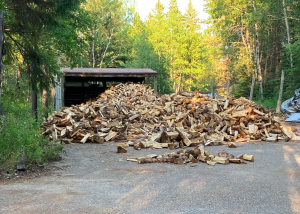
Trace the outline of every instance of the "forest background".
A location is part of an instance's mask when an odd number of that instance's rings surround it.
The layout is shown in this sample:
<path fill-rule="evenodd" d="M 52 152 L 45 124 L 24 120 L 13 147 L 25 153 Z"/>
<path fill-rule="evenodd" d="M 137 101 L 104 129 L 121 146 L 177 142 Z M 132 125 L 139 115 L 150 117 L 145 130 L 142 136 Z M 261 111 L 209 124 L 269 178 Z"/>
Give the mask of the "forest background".
<path fill-rule="evenodd" d="M 277 103 L 281 71 L 286 71 L 283 100 L 291 97 L 300 84 L 300 24 L 300 1 L 287 0 L 206 0 L 206 12 L 211 16 L 206 20 L 199 20 L 198 15 L 199 11 L 193 6 L 191 1 L 187 1 L 188 6 L 185 12 L 181 13 L 175 0 L 171 0 L 167 9 L 158 1 L 145 21 L 141 20 L 133 1 L 127 0 L 54 0 L 50 1 L 28 0 L 0 0 L 0 8 L 5 14 L 5 45 L 6 53 L 3 59 L 3 71 L 0 80 L 0 115 L 2 107 L 5 114 L 0 125 L 0 163 L 14 165 L 17 161 L 21 151 L 25 151 L 31 164 L 59 158 L 57 153 L 63 150 L 62 146 L 52 145 L 41 136 L 39 128 L 44 116 L 53 111 L 51 100 L 51 90 L 56 84 L 55 78 L 61 76 L 60 67 L 132 68 L 150 68 L 158 72 L 158 90 L 159 94 L 183 91 L 210 91 L 213 87 L 226 84 L 229 79 L 231 83 L 231 96 L 249 98 L 252 82 L 255 81 L 253 100 L 267 107 L 275 107 Z M 38 121 L 35 120 L 31 110 L 31 103 L 34 93 L 38 98 Z M 209 24 L 205 30 L 201 29 L 201 23 Z M 224 91 L 220 90 L 219 94 L 224 95 Z"/>

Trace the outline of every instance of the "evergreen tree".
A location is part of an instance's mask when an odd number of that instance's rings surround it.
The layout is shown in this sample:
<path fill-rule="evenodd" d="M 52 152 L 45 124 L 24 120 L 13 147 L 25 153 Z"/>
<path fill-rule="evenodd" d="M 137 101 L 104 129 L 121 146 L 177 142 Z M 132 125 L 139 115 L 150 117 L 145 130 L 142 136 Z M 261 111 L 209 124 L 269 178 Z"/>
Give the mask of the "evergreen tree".
<path fill-rule="evenodd" d="M 52 54 L 57 50 L 49 52 L 49 48 L 43 46 L 47 46 L 45 38 L 52 39 L 59 38 L 55 31 L 62 26 L 61 20 L 78 20 L 76 16 L 78 13 L 81 0 L 68 0 L 62 1 L 58 0 L 48 1 L 38 1 L 30 0 L 26 1 L 22 0 L 1 0 L 0 9 L 4 11 L 6 19 L 5 18 L 6 31 L 5 33 L 8 52 L 4 63 L 9 64 L 16 60 L 23 61 L 23 68 L 22 66 L 23 75 L 27 77 L 32 88 L 35 91 L 49 88 L 51 84 L 54 85 L 54 75 L 59 74 L 59 70 L 56 66 L 55 54 Z M 43 66 L 46 69 L 42 69 Z"/>

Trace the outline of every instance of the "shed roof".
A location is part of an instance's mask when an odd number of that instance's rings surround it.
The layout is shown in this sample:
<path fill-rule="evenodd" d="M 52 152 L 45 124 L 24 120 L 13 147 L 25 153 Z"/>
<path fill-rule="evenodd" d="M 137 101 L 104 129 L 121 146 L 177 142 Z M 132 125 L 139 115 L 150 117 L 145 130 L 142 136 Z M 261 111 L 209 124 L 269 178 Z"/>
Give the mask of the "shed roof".
<path fill-rule="evenodd" d="M 146 68 L 72 68 L 74 69 L 68 68 L 62 68 L 61 70 L 65 75 L 66 76 L 74 76 L 91 77 L 89 76 L 96 77 L 150 77 L 157 76 L 157 72 L 153 71 L 152 69 Z"/>

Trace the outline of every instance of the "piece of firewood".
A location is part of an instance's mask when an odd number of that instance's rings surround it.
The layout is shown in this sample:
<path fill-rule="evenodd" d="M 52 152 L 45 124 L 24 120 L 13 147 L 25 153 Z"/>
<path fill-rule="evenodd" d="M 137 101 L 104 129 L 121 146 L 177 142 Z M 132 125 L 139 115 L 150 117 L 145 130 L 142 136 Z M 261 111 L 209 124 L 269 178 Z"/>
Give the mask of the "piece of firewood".
<path fill-rule="evenodd" d="M 175 163 L 175 157 L 158 157 L 157 159 L 158 163 Z"/>
<path fill-rule="evenodd" d="M 185 159 L 181 158 L 177 158 L 174 160 L 174 164 L 182 164 L 186 163 Z"/>
<path fill-rule="evenodd" d="M 104 138 L 97 134 L 95 134 L 94 137 L 94 141 L 98 143 L 103 144 L 104 142 Z"/>
<path fill-rule="evenodd" d="M 258 111 L 260 110 L 253 109 L 253 113 L 254 112 L 262 116 L 265 116 L 265 113 Z"/>
<path fill-rule="evenodd" d="M 169 149 L 174 150 L 175 148 L 175 147 L 174 143 L 169 143 L 168 145 Z"/>
<path fill-rule="evenodd" d="M 71 144 L 72 142 L 71 141 L 73 140 L 69 139 L 62 139 L 60 140 L 66 144 Z"/>
<path fill-rule="evenodd" d="M 236 110 L 232 112 L 232 117 L 243 117 L 247 116 L 248 110 Z"/>
<path fill-rule="evenodd" d="M 52 139 L 53 141 L 57 141 L 58 137 L 57 136 L 57 131 L 55 128 L 54 131 L 52 133 Z"/>
<path fill-rule="evenodd" d="M 213 155 L 209 155 L 208 158 L 209 160 L 213 160 L 214 158 L 214 156 Z"/>
<path fill-rule="evenodd" d="M 142 142 L 138 145 L 142 148 L 148 148 L 153 147 L 154 144 L 156 144 L 156 142 L 150 141 L 144 141 Z"/>
<path fill-rule="evenodd" d="M 208 161 L 206 162 L 208 165 L 215 166 L 216 162 L 212 161 Z"/>
<path fill-rule="evenodd" d="M 90 136 L 89 132 L 88 134 L 87 134 L 81 139 L 80 143 L 84 144 L 84 142 L 85 144 L 87 140 Z"/>
<path fill-rule="evenodd" d="M 135 115 L 129 118 L 128 120 L 133 120 L 139 117 L 141 115 L 136 114 L 138 115 Z"/>
<path fill-rule="evenodd" d="M 179 133 L 177 132 L 166 132 L 167 136 L 171 139 L 176 139 L 179 135 Z"/>
<path fill-rule="evenodd" d="M 278 138 L 273 137 L 269 137 L 265 140 L 268 142 L 277 142 L 278 140 Z"/>
<path fill-rule="evenodd" d="M 232 142 L 228 142 L 228 147 L 232 148 L 236 148 L 237 147 L 235 143 Z"/>
<path fill-rule="evenodd" d="M 243 155 L 237 155 L 236 159 L 237 158 L 238 159 L 242 159 L 243 157 Z"/>
<path fill-rule="evenodd" d="M 242 164 L 243 163 L 244 164 L 248 164 L 246 162 L 241 159 L 229 159 L 230 164 L 231 163 Z"/>
<path fill-rule="evenodd" d="M 229 104 L 229 100 L 227 98 L 226 102 L 225 100 L 224 109 L 227 109 Z"/>
<path fill-rule="evenodd" d="M 107 143 L 110 139 L 111 139 L 117 135 L 117 132 L 110 131 L 106 137 L 104 138 Z"/>
<path fill-rule="evenodd" d="M 126 143 L 117 143 L 117 147 L 121 147 L 126 148 L 130 146 Z"/>
<path fill-rule="evenodd" d="M 208 151 L 204 151 L 204 155 L 208 157 L 210 156 L 210 152 Z"/>
<path fill-rule="evenodd" d="M 156 163 L 159 161 L 155 158 L 150 158 L 146 159 L 138 159 L 138 163 L 140 164 L 149 163 Z"/>
<path fill-rule="evenodd" d="M 127 161 L 138 162 L 138 159 L 136 158 L 128 158 L 126 159 Z"/>
<path fill-rule="evenodd" d="M 186 146 L 191 146 L 189 145 L 193 143 L 188 139 L 188 138 L 186 134 L 186 133 L 183 132 L 180 128 L 176 127 L 176 131 L 178 132 L 181 137 L 183 141 Z"/>
<path fill-rule="evenodd" d="M 117 149 L 117 153 L 127 153 L 127 150 L 121 146 L 118 146 Z"/>
<path fill-rule="evenodd" d="M 216 156 L 213 160 L 213 162 L 219 163 L 222 164 L 229 164 L 229 159 L 228 158 Z"/>
<path fill-rule="evenodd" d="M 253 155 L 249 155 L 245 154 L 243 155 L 243 159 L 251 162 L 254 162 L 254 158 Z"/>
<path fill-rule="evenodd" d="M 193 163 L 196 163 L 198 161 L 193 157 L 194 156 L 190 154 L 189 157 L 189 161 Z"/>
<path fill-rule="evenodd" d="M 134 144 L 134 149 L 137 150 L 141 150 L 141 148 L 139 144 L 137 143 L 138 144 Z"/>
<path fill-rule="evenodd" d="M 180 147 L 179 142 L 175 142 L 174 145 L 175 149 L 179 148 Z"/>
<path fill-rule="evenodd" d="M 201 161 L 202 162 L 206 162 L 210 159 L 206 156 L 202 156 L 201 153 L 198 157 L 197 155 L 197 160 Z"/>
<path fill-rule="evenodd" d="M 204 146 L 202 145 L 198 146 L 198 147 L 200 150 L 200 154 L 201 156 L 205 156 Z"/>

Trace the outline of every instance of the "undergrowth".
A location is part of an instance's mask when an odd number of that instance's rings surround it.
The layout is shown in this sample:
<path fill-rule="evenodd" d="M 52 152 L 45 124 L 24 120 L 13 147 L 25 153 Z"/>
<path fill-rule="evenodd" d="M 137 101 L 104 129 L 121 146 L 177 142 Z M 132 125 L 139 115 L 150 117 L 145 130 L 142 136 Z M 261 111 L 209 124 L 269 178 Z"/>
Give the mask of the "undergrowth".
<path fill-rule="evenodd" d="M 277 103 L 278 100 L 274 96 L 272 99 L 272 97 L 270 98 L 265 98 L 263 102 L 262 102 L 258 99 L 259 100 L 254 100 L 254 102 L 258 104 L 263 106 L 265 108 L 271 108 L 276 109 Z"/>
<path fill-rule="evenodd" d="M 21 89 L 16 89 L 15 85 L 8 82 L 3 84 L 3 91 L 0 104 L 2 107 L 6 117 L 0 120 L 0 169 L 8 169 L 15 168 L 18 162 L 20 154 L 25 150 L 27 158 L 27 165 L 33 165 L 39 163 L 43 163 L 60 159 L 60 153 L 64 151 L 63 145 L 51 144 L 48 139 L 43 136 L 41 130 L 40 126 L 43 120 L 41 114 L 42 116 L 47 109 L 41 108 L 41 99 L 39 99 L 39 110 L 38 112 L 39 118 L 37 122 L 31 112 L 31 103 L 28 88 L 25 83 Z"/>

